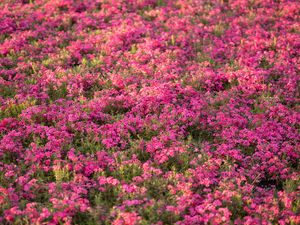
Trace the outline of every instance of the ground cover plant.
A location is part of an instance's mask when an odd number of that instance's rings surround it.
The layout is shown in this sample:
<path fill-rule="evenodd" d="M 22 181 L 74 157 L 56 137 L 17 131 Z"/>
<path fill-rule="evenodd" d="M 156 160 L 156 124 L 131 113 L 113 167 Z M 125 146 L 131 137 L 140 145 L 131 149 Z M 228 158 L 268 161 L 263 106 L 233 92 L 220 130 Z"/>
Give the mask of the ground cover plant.
<path fill-rule="evenodd" d="M 189 225 L 208 224 L 300 224 L 300 168 L 299 164 L 300 116 L 299 110 L 300 90 L 299 61 L 300 45 L 299 1 L 279 0 L 52 0 L 0 0 L 0 224 L 83 224 L 90 225 L 99 224 L 128 225 L 167 224 Z"/>

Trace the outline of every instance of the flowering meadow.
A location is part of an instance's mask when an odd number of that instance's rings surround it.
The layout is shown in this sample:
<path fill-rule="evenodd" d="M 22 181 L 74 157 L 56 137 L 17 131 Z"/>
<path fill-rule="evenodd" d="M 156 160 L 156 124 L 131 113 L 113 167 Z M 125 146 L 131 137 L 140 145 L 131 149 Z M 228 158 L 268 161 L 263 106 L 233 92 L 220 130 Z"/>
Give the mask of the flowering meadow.
<path fill-rule="evenodd" d="M 33 225 L 51 224 L 122 225 L 175 224 L 179 225 L 224 224 L 286 224 L 295 225 L 300 223 L 300 11 L 299 1 L 280 0 L 31 0 L 0 0 L 0 224 Z"/>

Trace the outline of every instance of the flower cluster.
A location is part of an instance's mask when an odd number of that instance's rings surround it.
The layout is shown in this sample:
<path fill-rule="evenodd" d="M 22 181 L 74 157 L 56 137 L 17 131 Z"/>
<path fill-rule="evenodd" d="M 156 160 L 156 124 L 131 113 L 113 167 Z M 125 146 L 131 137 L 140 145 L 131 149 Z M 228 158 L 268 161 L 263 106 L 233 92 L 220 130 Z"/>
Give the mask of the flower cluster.
<path fill-rule="evenodd" d="M 299 101 L 300 95 L 300 50 L 299 2 L 292 0 L 214 0 L 208 1 L 186 0 L 5 0 L 0 3 L 0 224 L 112 224 L 119 225 L 174 224 L 182 225 L 215 224 L 300 224 L 300 125 Z"/>

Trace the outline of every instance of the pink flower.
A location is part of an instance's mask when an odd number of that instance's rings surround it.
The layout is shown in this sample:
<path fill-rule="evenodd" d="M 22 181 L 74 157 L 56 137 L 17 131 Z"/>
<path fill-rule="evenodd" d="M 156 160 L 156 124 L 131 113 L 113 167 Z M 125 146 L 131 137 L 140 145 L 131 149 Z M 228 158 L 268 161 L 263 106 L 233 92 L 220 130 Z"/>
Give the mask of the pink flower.
<path fill-rule="evenodd" d="M 113 221 L 113 225 L 133 225 L 137 224 L 141 217 L 140 216 L 139 217 L 137 213 L 133 212 L 122 212 L 119 214 L 119 218 Z"/>

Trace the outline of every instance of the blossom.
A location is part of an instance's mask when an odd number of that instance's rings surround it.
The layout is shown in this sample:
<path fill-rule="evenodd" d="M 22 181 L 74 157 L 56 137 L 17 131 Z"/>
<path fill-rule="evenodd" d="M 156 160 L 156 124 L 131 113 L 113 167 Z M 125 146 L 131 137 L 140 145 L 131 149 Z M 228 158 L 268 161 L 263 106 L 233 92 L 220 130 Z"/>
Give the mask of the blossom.
<path fill-rule="evenodd" d="M 0 1 L 0 200 L 0 224 L 81 224 L 83 220 L 88 224 L 234 224 L 299 224 L 299 139 L 299 30 L 297 1 L 257 1 L 235 0 L 231 1 L 167 0 L 90 0 L 82 1 L 60 0 L 24 0 L 20 1 Z"/>

